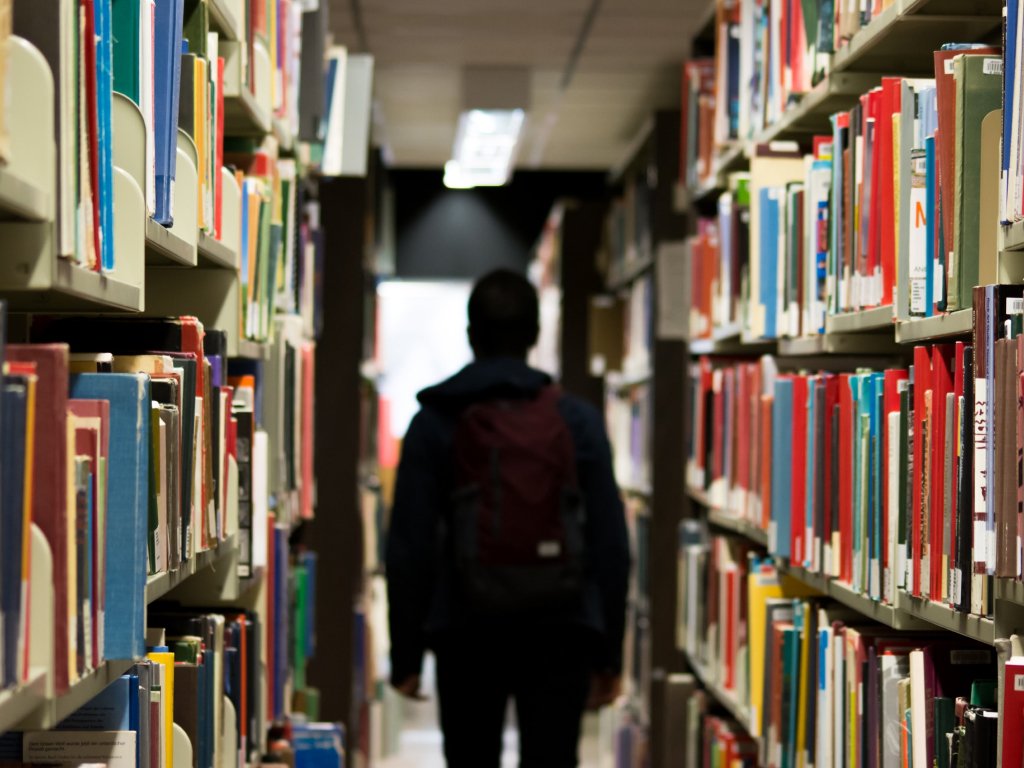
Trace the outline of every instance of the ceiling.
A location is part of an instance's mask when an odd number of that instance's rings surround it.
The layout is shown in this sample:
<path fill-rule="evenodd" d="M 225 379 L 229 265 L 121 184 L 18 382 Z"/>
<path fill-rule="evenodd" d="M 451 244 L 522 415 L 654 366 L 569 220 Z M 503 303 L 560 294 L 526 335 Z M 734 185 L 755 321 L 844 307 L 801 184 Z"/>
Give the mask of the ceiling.
<path fill-rule="evenodd" d="M 652 110 L 678 106 L 680 64 L 688 50 L 690 39 L 705 16 L 711 0 L 330 0 L 329 19 L 335 42 L 358 52 L 366 47 L 375 57 L 375 136 L 393 167 L 440 168 L 450 156 L 461 105 L 461 73 L 464 66 L 527 66 L 531 72 L 531 103 L 517 165 L 519 169 L 608 169 L 620 163 Z M 560 85 L 592 4 L 598 8 L 569 85 L 563 93 Z M 361 14 L 363 35 L 355 19 Z"/>

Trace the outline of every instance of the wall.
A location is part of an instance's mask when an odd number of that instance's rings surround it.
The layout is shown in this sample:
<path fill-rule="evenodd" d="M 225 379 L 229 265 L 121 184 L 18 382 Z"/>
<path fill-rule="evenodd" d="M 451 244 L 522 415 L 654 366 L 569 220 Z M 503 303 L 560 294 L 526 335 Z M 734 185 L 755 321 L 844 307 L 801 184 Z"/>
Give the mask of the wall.
<path fill-rule="evenodd" d="M 394 195 L 394 216 L 396 235 L 396 276 L 403 278 L 436 279 L 473 279 L 497 267 L 525 271 L 552 205 L 559 198 L 599 199 L 605 194 L 607 175 L 602 172 L 582 172 L 520 171 L 515 173 L 511 182 L 504 187 L 451 190 L 444 188 L 441 171 L 397 170 L 390 173 L 390 182 Z"/>

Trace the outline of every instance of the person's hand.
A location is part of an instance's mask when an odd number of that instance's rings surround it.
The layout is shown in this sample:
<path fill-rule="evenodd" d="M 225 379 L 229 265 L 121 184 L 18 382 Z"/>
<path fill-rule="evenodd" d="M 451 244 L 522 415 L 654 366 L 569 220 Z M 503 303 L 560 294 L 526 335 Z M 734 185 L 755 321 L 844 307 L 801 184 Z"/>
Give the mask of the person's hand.
<path fill-rule="evenodd" d="M 413 675 L 408 677 L 399 684 L 394 685 L 395 690 L 404 697 L 416 701 L 425 701 L 426 697 L 420 692 L 421 680 L 420 675 Z"/>
<path fill-rule="evenodd" d="M 588 711 L 594 711 L 611 704 L 621 695 L 622 679 L 620 674 L 610 673 L 593 673 L 591 680 L 590 693 L 587 702 Z"/>

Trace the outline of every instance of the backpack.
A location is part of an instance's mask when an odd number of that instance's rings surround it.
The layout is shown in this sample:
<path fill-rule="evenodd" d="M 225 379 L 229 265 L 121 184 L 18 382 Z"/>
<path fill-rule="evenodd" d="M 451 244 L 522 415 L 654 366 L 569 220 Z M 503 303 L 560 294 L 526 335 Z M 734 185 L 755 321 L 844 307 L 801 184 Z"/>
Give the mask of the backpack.
<path fill-rule="evenodd" d="M 583 584 L 584 508 L 578 483 L 573 441 L 568 426 L 557 408 L 561 392 L 556 386 L 547 386 L 532 399 L 500 399 L 473 403 L 461 413 L 454 436 L 454 493 L 452 509 L 451 534 L 457 577 L 468 605 L 476 614 L 504 615 L 565 608 L 580 599 Z"/>

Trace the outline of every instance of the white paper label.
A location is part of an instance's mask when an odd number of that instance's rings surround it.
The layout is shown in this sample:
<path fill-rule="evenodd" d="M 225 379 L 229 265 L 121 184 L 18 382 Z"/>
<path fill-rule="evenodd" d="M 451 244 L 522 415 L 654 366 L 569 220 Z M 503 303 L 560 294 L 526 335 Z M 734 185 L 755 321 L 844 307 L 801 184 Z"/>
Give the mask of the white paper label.
<path fill-rule="evenodd" d="M 1015 691 L 1020 692 L 1024 691 L 1024 674 L 1015 674 L 1014 677 L 1014 682 L 1013 686 Z"/>
<path fill-rule="evenodd" d="M 1003 64 L 1002 59 L 996 58 L 986 58 L 983 63 L 983 73 L 987 75 L 1003 75 Z"/>

